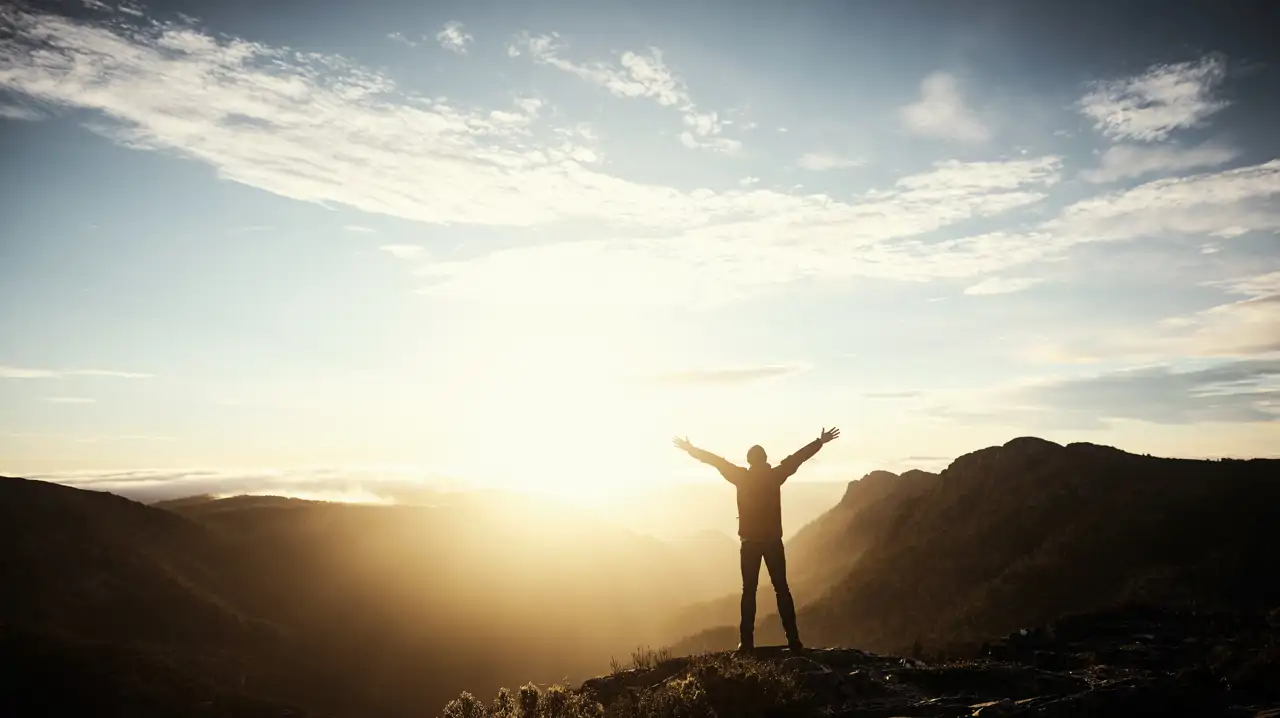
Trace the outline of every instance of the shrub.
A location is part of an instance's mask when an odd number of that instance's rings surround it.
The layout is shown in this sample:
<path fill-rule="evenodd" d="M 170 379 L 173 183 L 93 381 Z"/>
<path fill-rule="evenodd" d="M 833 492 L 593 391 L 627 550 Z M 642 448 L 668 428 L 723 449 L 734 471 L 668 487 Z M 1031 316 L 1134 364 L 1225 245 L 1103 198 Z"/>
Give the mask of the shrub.
<path fill-rule="evenodd" d="M 671 651 L 667 648 L 654 649 L 648 646 L 638 647 L 631 652 L 631 668 L 642 670 L 650 670 L 673 658 Z M 610 667 L 613 675 L 629 669 L 625 664 L 615 658 L 611 658 Z"/>
<path fill-rule="evenodd" d="M 441 718 L 603 718 L 603 707 L 597 702 L 559 685 L 552 685 L 544 692 L 532 683 L 524 685 L 514 694 L 506 688 L 500 689 L 491 704 L 487 707 L 467 691 L 447 704 Z"/>
<path fill-rule="evenodd" d="M 622 697 L 605 711 L 610 718 L 707 718 L 731 716 L 746 718 L 809 716 L 817 714 L 817 705 L 813 695 L 805 688 L 799 675 L 775 663 L 728 655 L 695 658 L 684 672 L 657 686 Z"/>
<path fill-rule="evenodd" d="M 451 701 L 445 706 L 443 714 L 444 718 L 489 718 L 489 713 L 486 707 L 469 692 L 463 692 L 458 698 Z"/>
<path fill-rule="evenodd" d="M 714 655 L 694 658 L 678 673 L 659 684 L 621 693 L 607 708 L 589 694 L 577 693 L 557 684 L 543 691 L 529 683 L 514 693 L 501 688 L 490 707 L 485 706 L 466 692 L 446 706 L 443 718 L 729 718 L 806 718 L 820 714 L 819 705 L 814 695 L 805 686 L 801 675 L 777 663 L 733 655 Z M 651 668 L 671 658 L 666 652 L 644 649 L 632 657 L 639 668 Z"/>

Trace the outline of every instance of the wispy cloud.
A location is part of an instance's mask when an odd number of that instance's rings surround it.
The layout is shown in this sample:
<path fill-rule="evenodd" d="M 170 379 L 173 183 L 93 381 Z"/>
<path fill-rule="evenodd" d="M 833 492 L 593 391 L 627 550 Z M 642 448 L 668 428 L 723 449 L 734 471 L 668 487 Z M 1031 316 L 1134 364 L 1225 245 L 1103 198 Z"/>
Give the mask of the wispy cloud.
<path fill-rule="evenodd" d="M 992 277 L 966 288 L 963 294 L 970 295 L 991 295 L 1015 293 L 1028 289 L 1044 281 L 1038 278 L 1018 277 L 1003 278 L 999 277 Z"/>
<path fill-rule="evenodd" d="M 108 491 L 137 500 L 149 502 L 194 496 L 268 495 L 311 500 L 364 503 L 391 503 L 444 497 L 443 491 L 424 488 L 429 483 L 451 483 L 441 477 L 396 467 L 353 467 L 349 468 L 316 468 L 291 470 L 269 469 L 143 469 L 123 471 L 91 470 L 38 474 L 31 477 L 88 490 Z"/>
<path fill-rule="evenodd" d="M 1280 358 L 1228 362 L 1201 369 L 1180 371 L 1168 365 L 1149 366 L 1070 378 L 1022 382 L 990 392 L 983 398 L 973 397 L 973 409 L 957 407 L 944 410 L 944 414 L 978 420 L 1012 421 L 1025 425 L 1079 428 L 1104 425 L 1107 420 L 1126 419 L 1161 424 L 1182 424 L 1202 422 L 1268 422 L 1280 419 Z"/>
<path fill-rule="evenodd" d="M 1152 332 L 1146 332 L 1150 349 L 1163 350 L 1166 355 L 1235 357 L 1251 357 L 1280 351 L 1280 271 L 1235 280 L 1223 287 L 1233 294 L 1244 295 L 1245 299 L 1220 305 L 1188 315 L 1174 317 L 1161 321 Z"/>
<path fill-rule="evenodd" d="M 508 56 L 517 57 L 527 54 L 537 63 L 553 67 L 574 75 L 592 84 L 602 87 L 615 96 L 626 98 L 650 98 L 660 105 L 675 108 L 681 113 L 685 129 L 680 135 L 680 141 L 685 147 L 708 149 L 725 153 L 734 153 L 741 149 L 741 142 L 721 135 L 727 124 L 717 112 L 700 109 L 694 102 L 685 82 L 666 65 L 661 49 L 652 46 L 642 53 L 630 51 L 622 52 L 616 61 L 573 62 L 562 56 L 567 46 L 558 33 L 534 35 L 525 32 L 519 34 L 508 46 Z"/>
<path fill-rule="evenodd" d="M 1055 362 L 1130 361 L 1160 361 L 1163 357 L 1257 359 L 1280 351 L 1280 270 L 1206 283 L 1230 294 L 1243 297 L 1191 313 L 1171 316 L 1143 328 L 1109 332 L 1091 332 L 1086 336 L 1034 346 L 1028 353 L 1029 358 Z"/>
<path fill-rule="evenodd" d="M 62 378 L 76 376 L 134 379 L 143 379 L 152 378 L 152 374 L 111 370 L 91 369 L 79 369 L 61 370 L 0 365 L 0 378 L 9 379 L 29 379 Z"/>
<path fill-rule="evenodd" d="M 739 140 L 723 137 L 702 135 L 686 130 L 680 134 L 681 145 L 691 149 L 707 149 L 726 154 L 734 154 L 742 150 L 742 144 Z M 686 122 L 690 119 L 686 115 Z M 714 131 L 718 135 L 718 129 Z"/>
<path fill-rule="evenodd" d="M 1208 234 L 1226 227 L 1238 227 L 1242 232 L 1280 228 L 1280 211 L 1271 199 L 1280 192 L 1280 160 L 1273 160 L 1267 163 L 1218 172 L 1151 181 L 1130 189 L 1082 200 L 1067 207 L 1056 220 L 1046 224 L 1045 229 L 1086 241 L 1119 240 L 1168 234 Z"/>
<path fill-rule="evenodd" d="M 863 398 L 883 400 L 896 400 L 916 398 L 923 394 L 918 391 L 887 391 L 885 392 L 871 392 L 862 394 Z"/>
<path fill-rule="evenodd" d="M 918 278 L 962 271 L 930 258 L 938 248 L 931 245 L 876 247 L 877 243 L 932 231 L 961 220 L 998 214 L 1039 201 L 1059 174 L 1059 158 L 977 163 L 946 162 L 846 203 L 821 194 L 797 195 L 763 189 L 689 192 L 621 179 L 596 170 L 595 134 L 576 126 L 556 128 L 550 139 L 530 132 L 541 105 L 530 97 L 516 101 L 512 110 L 466 109 L 399 91 L 390 80 L 336 57 L 307 55 L 232 38 L 214 38 L 189 25 L 138 20 L 129 26 L 97 24 L 50 15 L 19 12 L 13 15 L 14 39 L 0 48 L 0 87 L 50 103 L 98 111 L 115 123 L 96 125 L 130 147 L 172 152 L 214 166 L 224 177 L 298 200 L 345 204 L 361 210 L 426 222 L 521 226 L 564 220 L 594 219 L 618 228 L 617 239 L 498 252 L 474 262 L 427 266 L 432 292 L 473 294 L 479 286 L 492 296 L 509 296 L 513 286 L 528 289 L 531 300 L 641 290 L 646 302 L 654 297 L 723 299 L 750 288 L 811 276 L 848 276 L 856 274 Z M 718 123 L 693 107 L 683 84 L 666 69 L 659 54 L 624 54 L 618 64 L 577 65 L 560 58 L 554 37 L 528 37 L 515 50 L 588 78 L 622 96 L 646 97 L 681 110 L 698 133 L 713 137 Z M 511 282 L 506 269 L 514 262 L 551 263 L 543 276 L 520 269 L 523 280 Z M 667 232 L 661 239 L 627 239 L 634 229 L 652 237 L 654 229 Z M 422 183 L 425 172 L 439 181 Z"/>
<path fill-rule="evenodd" d="M 144 373 L 94 369 L 79 369 L 77 370 L 70 370 L 63 373 L 64 375 L 73 376 L 85 376 L 114 378 L 137 379 L 153 378 L 152 374 Z"/>
<path fill-rule="evenodd" d="M 382 245 L 379 249 L 401 259 L 408 259 L 421 256 L 425 251 L 423 247 L 416 245 L 392 244 L 394 245 Z"/>
<path fill-rule="evenodd" d="M 568 47 L 558 33 L 534 35 L 525 32 L 519 34 L 508 46 L 508 54 L 514 58 L 527 54 L 537 63 L 547 65 L 572 74 L 590 83 L 604 88 L 616 96 L 630 98 L 647 97 L 664 106 L 684 107 L 693 103 L 684 82 L 674 75 L 664 63 L 660 49 L 651 48 L 644 55 L 629 51 L 622 53 L 617 63 L 598 61 L 587 63 L 576 63 L 566 59 L 560 54 Z"/>
<path fill-rule="evenodd" d="M 1070 204 L 1050 219 L 1015 231 L 998 231 L 976 236 L 930 242 L 907 239 L 879 244 L 867 252 L 866 258 L 883 261 L 894 272 L 877 275 L 904 278 L 943 277 L 972 277 L 1002 272 L 1023 265 L 1057 259 L 1073 248 L 1086 243 L 1127 241 L 1144 238 L 1212 235 L 1228 239 L 1255 231 L 1280 231 L 1280 213 L 1272 199 L 1280 192 L 1280 159 L 1267 163 L 1218 172 L 1149 181 L 1126 190 L 1099 195 Z"/>
<path fill-rule="evenodd" d="M 90 436 L 56 433 L 43 433 L 19 432 L 17 433 L 0 434 L 0 439 L 5 439 L 25 441 L 43 441 L 74 442 L 80 444 L 107 444 L 119 442 L 173 441 L 173 437 L 157 435 L 126 435 Z M 60 398 L 57 397 L 46 399 L 51 402 Z"/>
<path fill-rule="evenodd" d="M 342 228 L 346 231 L 356 233 L 375 233 L 374 229 L 359 225 L 346 225 Z"/>
<path fill-rule="evenodd" d="M 866 161 L 862 159 L 846 157 L 828 153 L 818 152 L 811 152 L 802 155 L 796 162 L 801 168 L 812 171 L 821 171 L 859 167 L 865 165 Z"/>
<path fill-rule="evenodd" d="M 1082 171 L 1080 177 L 1091 183 L 1104 183 L 1159 173 L 1167 174 L 1221 165 L 1231 161 L 1239 155 L 1239 150 L 1219 144 L 1205 144 L 1196 147 L 1184 148 L 1169 146 L 1118 145 L 1110 147 L 1101 155 L 1099 167 Z"/>
<path fill-rule="evenodd" d="M 959 81 L 954 75 L 944 72 L 934 72 L 922 81 L 920 99 L 902 108 L 900 114 L 908 129 L 917 135 L 961 142 L 982 142 L 991 138 L 991 132 L 978 116 L 966 103 L 961 90 Z"/>
<path fill-rule="evenodd" d="M 436 34 L 436 39 L 443 48 L 458 54 L 466 54 L 468 45 L 474 40 L 473 36 L 466 32 L 462 23 L 455 21 L 450 21 L 445 24 L 441 31 Z"/>
<path fill-rule="evenodd" d="M 687 386 L 715 386 L 743 384 L 782 377 L 810 369 L 809 365 L 801 363 L 787 363 L 756 366 L 724 367 L 680 370 L 650 374 L 639 378 L 640 382 L 664 385 Z"/>
<path fill-rule="evenodd" d="M 1163 140 L 1175 131 L 1199 126 L 1205 119 L 1226 107 L 1228 102 L 1214 98 L 1214 91 L 1226 76 L 1226 64 L 1223 58 L 1210 54 L 1197 61 L 1153 65 L 1142 74 L 1134 77 L 1098 82 L 1077 102 L 1080 111 L 1095 122 L 1095 127 L 1107 137 L 1120 140 L 1153 141 Z"/>
<path fill-rule="evenodd" d="M 1251 298 L 1263 298 L 1280 295 L 1280 271 L 1268 272 L 1268 273 L 1249 275 L 1222 280 L 1208 282 L 1206 286 L 1212 286 L 1220 288 L 1232 294 L 1245 296 Z"/>
<path fill-rule="evenodd" d="M 865 276 L 911 279 L 986 274 L 1035 249 L 1036 244 L 1017 237 L 927 243 L 907 239 L 970 218 L 996 216 L 1041 200 L 1060 175 L 1059 157 L 1003 162 L 940 162 L 928 171 L 901 178 L 891 189 L 868 192 L 855 204 L 844 204 L 819 195 L 796 204 L 764 190 L 747 194 L 774 210 L 754 218 L 749 215 L 719 222 L 710 221 L 669 238 L 580 241 L 503 250 L 470 261 L 429 265 L 420 270 L 433 281 L 423 292 L 477 302 L 498 301 L 517 294 L 528 304 L 672 304 L 700 306 L 721 303 L 758 289 L 801 279 Z M 708 194 L 701 209 L 709 219 L 721 213 L 720 198 Z M 958 245 L 971 254 L 956 258 Z"/>
<path fill-rule="evenodd" d="M 208 164 L 226 178 L 287 197 L 430 223 L 525 227 L 562 221 L 595 221 L 599 239 L 505 249 L 464 261 L 428 261 L 418 267 L 426 294 L 474 300 L 540 303 L 665 303 L 696 306 L 725 302 L 784 282 L 865 276 L 907 280 L 991 277 L 1017 266 L 1053 257 L 1082 242 L 1115 241 L 1165 234 L 1239 233 L 1280 227 L 1273 199 L 1280 182 L 1280 162 L 1155 182 L 1077 202 L 1050 220 L 1027 226 L 1012 218 L 1005 228 L 973 236 L 925 236 L 963 222 L 998 217 L 1042 202 L 1061 177 L 1062 159 L 1056 156 L 985 162 L 946 161 L 854 197 L 790 193 L 745 184 L 725 191 L 687 190 L 623 179 L 603 170 L 595 132 L 581 125 L 548 126 L 540 99 L 526 97 L 500 108 L 466 107 L 401 91 L 390 79 L 338 57 L 303 53 L 205 33 L 194 25 L 114 18 L 109 24 L 16 10 L 8 12 L 12 38 L 0 47 L 0 88 L 22 98 L 97 112 L 94 129 L 129 147 L 168 152 Z M 609 62 L 579 63 L 565 59 L 559 36 L 520 36 L 510 51 L 581 77 L 621 97 L 645 98 L 678 111 L 695 141 L 723 140 L 719 116 L 701 111 L 658 51 L 624 53 Z M 934 75 L 921 87 L 925 100 L 951 108 L 952 128 L 977 139 L 954 78 Z"/>
<path fill-rule="evenodd" d="M 11 379 L 19 379 L 52 378 L 61 376 L 60 372 L 54 370 L 29 368 L 0 365 L 0 378 Z"/>
<path fill-rule="evenodd" d="M 757 184 L 762 180 L 758 177 L 748 176 L 741 178 L 738 182 L 740 186 L 747 187 Z"/>
<path fill-rule="evenodd" d="M 98 436 L 75 438 L 76 443 L 87 444 L 109 444 L 121 442 L 161 442 L 172 441 L 173 437 L 158 435 L 146 435 L 139 434 L 135 435 Z"/>
<path fill-rule="evenodd" d="M 409 47 L 418 47 L 418 42 L 409 38 L 399 31 L 398 31 L 387 34 L 387 38 L 397 43 L 405 45 Z"/>
<path fill-rule="evenodd" d="M 31 121 L 37 121 L 45 118 L 45 115 L 35 109 L 21 105 L 0 101 L 0 118 L 12 120 Z"/>
<path fill-rule="evenodd" d="M 650 213 L 668 191 L 581 170 L 580 161 L 587 148 L 577 134 L 567 134 L 550 143 L 529 147 L 527 103 L 517 103 L 515 112 L 492 113 L 399 92 L 392 81 L 339 57 L 296 52 L 232 38 L 216 38 L 186 24 L 115 18 L 108 24 L 16 10 L 7 15 L 13 36 L 0 47 L 0 88 L 47 103 L 97 111 L 109 122 L 95 121 L 93 128 L 130 147 L 171 152 L 214 166 L 223 177 L 302 201 L 343 204 L 367 211 L 423 221 L 523 225 L 573 216 L 625 217 L 630 203 L 639 216 Z M 600 204 L 580 201 L 583 192 L 607 192 L 614 200 Z M 422 183 L 425 172 L 439 181 Z"/>

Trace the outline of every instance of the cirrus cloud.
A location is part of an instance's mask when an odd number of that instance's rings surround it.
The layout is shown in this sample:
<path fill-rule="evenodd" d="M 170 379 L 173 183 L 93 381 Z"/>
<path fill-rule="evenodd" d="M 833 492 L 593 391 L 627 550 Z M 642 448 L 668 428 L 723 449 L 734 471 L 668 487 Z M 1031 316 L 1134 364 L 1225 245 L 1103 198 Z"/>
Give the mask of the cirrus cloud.
<path fill-rule="evenodd" d="M 1043 279 L 1023 277 L 1014 277 L 1008 278 L 994 277 L 982 281 L 965 289 L 963 294 L 970 295 L 992 295 L 1013 293 L 1023 291 L 1040 283 Z"/>
<path fill-rule="evenodd" d="M 565 222 L 594 222 L 596 240 L 519 246 L 460 261 L 433 257 L 416 264 L 424 294 L 489 301 L 517 296 L 529 304 L 593 301 L 711 305 L 798 280 L 863 276 L 908 280 L 983 277 L 1056 256 L 1082 241 L 1118 241 L 1164 233 L 1244 232 L 1280 226 L 1270 201 L 1280 183 L 1280 164 L 1270 163 L 1198 176 L 1165 179 L 1073 203 L 1050 220 L 1029 224 L 1011 216 L 1002 228 L 975 235 L 931 235 L 965 222 L 999 217 L 1041 203 L 1060 179 L 1063 159 L 1053 156 L 971 162 L 943 160 L 856 196 L 787 193 L 745 184 L 723 190 L 679 188 L 627 179 L 604 171 L 594 131 L 581 125 L 549 126 L 539 98 L 518 98 L 505 108 L 474 107 L 404 91 L 387 77 L 336 56 L 307 53 L 206 33 L 194 24 L 115 16 L 107 23 L 10 7 L 1 16 L 10 40 L 0 47 L 0 89 L 43 105 L 95 112 L 93 129 L 131 148 L 167 152 L 214 167 L 223 178 L 301 201 L 342 204 L 359 210 L 433 224 L 464 224 L 521 228 Z M 557 35 L 525 35 L 512 44 L 511 52 L 580 77 L 621 97 L 646 98 L 681 112 L 690 145 L 734 149 L 718 114 L 699 108 L 658 50 L 622 53 L 615 61 L 579 63 L 565 58 L 565 44 Z M 941 115 L 963 140 L 980 138 L 953 76 L 926 77 L 916 125 L 925 130 Z M 421 260 L 412 249 L 387 244 L 398 256 Z M 809 165 L 831 168 L 848 160 L 825 157 Z"/>
<path fill-rule="evenodd" d="M 446 23 L 436 35 L 436 39 L 444 49 L 459 54 L 466 54 L 468 45 L 474 40 L 473 36 L 466 32 L 462 23 L 454 20 Z"/>
<path fill-rule="evenodd" d="M 1280 421 L 1280 359 L 1270 358 L 1226 362 L 1199 369 L 1181 369 L 1162 364 L 1066 378 L 1026 380 L 968 397 L 966 406 L 935 406 L 928 411 L 942 415 L 973 420 L 1051 427 L 1072 428 L 1100 427 L 1113 420 L 1135 420 L 1157 424 L 1184 424 L 1202 422 L 1248 423 Z"/>
<path fill-rule="evenodd" d="M 638 379 L 641 383 L 675 386 L 719 386 L 743 384 L 778 378 L 808 370 L 810 365 L 802 363 L 785 363 L 757 366 L 727 367 L 718 367 L 702 369 L 689 369 L 665 372 L 646 375 Z"/>
<path fill-rule="evenodd" d="M 1185 148 L 1162 146 L 1118 145 L 1111 147 L 1101 155 L 1099 167 L 1080 172 L 1081 178 L 1092 183 L 1104 183 L 1159 173 L 1172 173 L 1226 164 L 1241 154 L 1235 148 L 1214 144 L 1205 144 L 1197 147 Z"/>
<path fill-rule="evenodd" d="M 796 162 L 803 169 L 813 171 L 822 171 L 860 167 L 866 164 L 865 160 L 820 152 L 804 153 Z"/>
<path fill-rule="evenodd" d="M 936 72 L 921 80 L 921 98 L 902 108 L 900 114 L 908 129 L 915 134 L 927 137 L 971 143 L 983 142 L 991 138 L 991 132 L 974 111 L 967 105 L 962 93 L 958 78 L 947 72 Z"/>
<path fill-rule="evenodd" d="M 535 35 L 522 31 L 508 46 L 508 56 L 513 57 L 529 56 L 535 63 L 556 68 L 605 89 L 618 98 L 650 98 L 662 106 L 678 108 L 686 129 L 678 135 L 682 145 L 692 149 L 707 149 L 728 154 L 737 153 L 742 147 L 741 141 L 721 136 L 727 124 L 716 112 L 701 109 L 694 103 L 686 83 L 667 66 L 660 48 L 651 47 L 643 52 L 626 51 L 620 54 L 616 62 L 599 60 L 585 63 L 571 61 L 563 56 L 567 46 L 558 33 Z"/>
<path fill-rule="evenodd" d="M 7 379 L 43 379 L 73 377 L 87 377 L 139 379 L 153 378 L 152 374 L 146 373 L 97 369 L 56 369 L 24 367 L 8 365 L 0 365 L 0 378 Z"/>
<path fill-rule="evenodd" d="M 1149 142 L 1163 140 L 1175 131 L 1199 126 L 1210 116 L 1222 110 L 1229 103 L 1214 97 L 1214 91 L 1226 77 L 1226 63 L 1220 56 L 1210 55 L 1195 61 L 1154 65 L 1138 76 L 1094 83 L 1089 92 L 1079 100 L 1078 107 L 1083 114 L 1093 120 L 1095 128 L 1109 138 Z"/>

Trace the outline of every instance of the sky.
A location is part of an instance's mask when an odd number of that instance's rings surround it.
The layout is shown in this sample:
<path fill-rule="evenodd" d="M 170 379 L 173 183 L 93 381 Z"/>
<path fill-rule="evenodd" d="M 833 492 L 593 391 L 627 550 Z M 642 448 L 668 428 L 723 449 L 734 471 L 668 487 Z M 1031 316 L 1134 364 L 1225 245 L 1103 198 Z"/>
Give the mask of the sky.
<path fill-rule="evenodd" d="M 720 480 L 669 445 L 674 434 L 739 462 L 756 442 L 778 460 L 835 424 L 843 431 L 794 481 L 847 481 L 873 469 L 942 469 L 953 457 L 1020 436 L 1101 443 L 1140 453 L 1191 457 L 1280 456 L 1280 59 L 1266 37 L 1280 13 L 1272 3 L 930 2 L 439 2 L 75 2 L 5 4 L 0 18 L 0 472 L 102 487 L 224 478 L 239 488 L 347 476 L 346 490 L 367 495 L 386 476 L 448 487 L 517 487 L 565 495 L 606 495 L 651 482 Z"/>

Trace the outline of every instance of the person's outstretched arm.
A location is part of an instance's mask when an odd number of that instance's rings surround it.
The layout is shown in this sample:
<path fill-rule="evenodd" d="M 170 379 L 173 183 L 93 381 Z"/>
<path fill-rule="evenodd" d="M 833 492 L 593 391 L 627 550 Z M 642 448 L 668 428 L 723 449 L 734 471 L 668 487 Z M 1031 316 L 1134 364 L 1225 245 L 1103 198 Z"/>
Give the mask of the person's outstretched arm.
<path fill-rule="evenodd" d="M 834 427 L 829 430 L 823 429 L 819 438 L 814 440 L 780 462 L 775 474 L 778 478 L 780 484 L 784 482 L 797 471 L 801 464 L 816 454 L 823 445 L 839 437 L 839 429 Z"/>
<path fill-rule="evenodd" d="M 696 447 L 689 442 L 687 438 L 674 438 L 673 443 L 676 447 L 684 451 L 697 460 L 712 466 L 717 469 L 724 478 L 732 483 L 737 483 L 737 478 L 744 470 L 721 457 L 708 451 Z"/>

